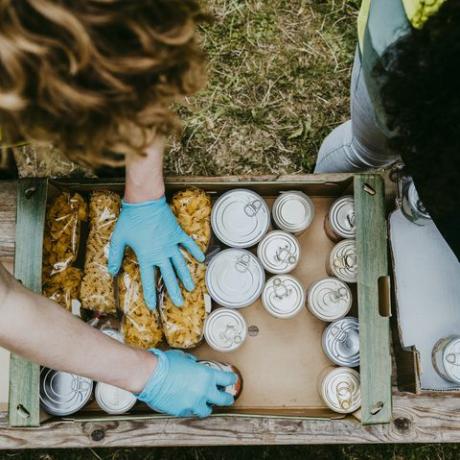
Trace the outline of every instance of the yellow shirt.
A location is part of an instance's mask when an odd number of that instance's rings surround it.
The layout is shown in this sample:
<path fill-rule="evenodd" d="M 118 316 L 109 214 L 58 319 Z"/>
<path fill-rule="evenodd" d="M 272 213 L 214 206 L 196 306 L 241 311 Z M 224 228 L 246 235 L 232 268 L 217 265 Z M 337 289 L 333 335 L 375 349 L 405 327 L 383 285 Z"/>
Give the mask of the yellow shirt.
<path fill-rule="evenodd" d="M 401 0 L 408 19 L 411 24 L 414 28 L 421 28 L 428 18 L 437 12 L 441 6 L 446 0 Z M 358 19 L 358 35 L 360 47 L 362 49 L 366 27 L 370 10 L 371 1 L 386 1 L 384 0 L 363 0 L 362 3 Z"/>

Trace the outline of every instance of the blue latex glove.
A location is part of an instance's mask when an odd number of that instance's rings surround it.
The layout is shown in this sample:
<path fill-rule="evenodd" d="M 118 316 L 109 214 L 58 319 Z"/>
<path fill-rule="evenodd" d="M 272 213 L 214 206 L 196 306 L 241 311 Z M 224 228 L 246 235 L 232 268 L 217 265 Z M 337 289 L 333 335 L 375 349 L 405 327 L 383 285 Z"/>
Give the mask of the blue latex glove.
<path fill-rule="evenodd" d="M 176 306 L 182 306 L 183 300 L 176 276 L 176 272 L 185 288 L 189 291 L 194 290 L 194 283 L 179 246 L 183 246 L 194 258 L 200 262 L 204 261 L 205 256 L 192 238 L 181 229 L 164 196 L 161 199 L 135 204 L 130 204 L 123 201 L 121 212 L 113 233 L 109 250 L 108 267 L 110 273 L 113 277 L 119 272 L 124 256 L 125 246 L 129 246 L 135 252 L 140 268 L 145 301 L 150 309 L 154 309 L 156 305 L 156 295 L 155 268 L 159 268 L 170 297 Z"/>
<path fill-rule="evenodd" d="M 238 377 L 232 372 L 219 371 L 202 364 L 197 363 L 195 356 L 176 350 L 163 352 L 156 349 L 148 350 L 157 356 L 158 361 L 157 367 L 147 382 L 143 391 L 137 396 L 139 400 L 144 402 L 155 411 L 181 417 L 187 417 L 196 416 L 202 418 L 212 415 L 212 405 L 229 406 L 235 402 L 233 396 L 223 391 L 223 387 L 235 384 Z"/>

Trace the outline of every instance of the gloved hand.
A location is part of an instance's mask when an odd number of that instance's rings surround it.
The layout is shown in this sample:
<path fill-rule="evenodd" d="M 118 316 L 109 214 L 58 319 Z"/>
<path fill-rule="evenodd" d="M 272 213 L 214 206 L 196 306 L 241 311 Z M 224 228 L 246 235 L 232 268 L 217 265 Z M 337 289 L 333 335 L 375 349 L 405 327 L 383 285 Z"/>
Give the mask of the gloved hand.
<path fill-rule="evenodd" d="M 179 247 L 180 244 L 199 262 L 204 261 L 205 256 L 192 238 L 181 229 L 164 196 L 161 199 L 135 204 L 130 204 L 123 201 L 121 212 L 112 236 L 109 253 L 108 267 L 110 275 L 115 276 L 120 269 L 124 257 L 125 246 L 129 246 L 135 253 L 139 262 L 145 301 L 150 309 L 154 309 L 156 305 L 156 294 L 155 267 L 159 268 L 170 297 L 175 305 L 180 306 L 184 303 L 176 276 L 176 272 L 185 288 L 191 292 L 194 288 L 194 283 Z"/>
<path fill-rule="evenodd" d="M 156 349 L 148 350 L 157 356 L 159 362 L 152 375 L 147 382 L 143 391 L 137 396 L 139 400 L 144 402 L 155 411 L 181 417 L 195 416 L 203 418 L 212 414 L 212 405 L 229 406 L 235 402 L 233 396 L 223 391 L 223 387 L 235 384 L 237 380 L 236 375 L 231 372 L 219 371 L 202 364 L 197 363 L 195 356 L 176 350 L 163 352 Z"/>

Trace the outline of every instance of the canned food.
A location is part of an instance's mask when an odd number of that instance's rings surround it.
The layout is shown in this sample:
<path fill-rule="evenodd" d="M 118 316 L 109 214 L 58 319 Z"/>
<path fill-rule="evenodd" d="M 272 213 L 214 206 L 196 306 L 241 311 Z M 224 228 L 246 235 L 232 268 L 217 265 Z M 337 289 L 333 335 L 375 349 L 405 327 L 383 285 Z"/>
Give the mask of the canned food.
<path fill-rule="evenodd" d="M 275 225 L 281 230 L 296 234 L 300 234 L 309 227 L 314 217 L 315 211 L 313 202 L 308 196 L 301 192 L 297 191 L 282 192 L 274 203 L 272 210 L 272 214 Z"/>
<path fill-rule="evenodd" d="M 404 215 L 412 222 L 418 225 L 422 226 L 427 224 L 431 220 L 431 216 L 424 205 L 420 199 L 414 183 L 411 179 L 403 186 L 402 195 L 402 203 L 401 208 Z"/>
<path fill-rule="evenodd" d="M 258 245 L 257 252 L 260 261 L 265 269 L 272 274 L 285 274 L 291 272 L 298 264 L 300 257 L 300 246 L 296 238 L 289 233 L 282 231 L 276 230 L 267 234 Z"/>
<path fill-rule="evenodd" d="M 100 330 L 102 331 L 101 332 L 115 340 L 119 342 L 124 343 L 124 339 L 123 334 L 119 331 L 115 329 L 111 328 L 104 328 Z"/>
<path fill-rule="evenodd" d="M 57 371 L 46 368 L 42 368 L 40 374 L 40 400 L 42 408 L 49 414 L 57 416 L 67 416 L 75 413 L 82 409 L 88 402 L 91 398 L 93 387 L 93 383 L 91 379 L 60 371 Z"/>
<path fill-rule="evenodd" d="M 262 295 L 262 302 L 264 307 L 268 313 L 277 318 L 284 319 L 288 319 L 293 317 L 301 311 L 305 304 L 305 295 L 303 287 L 297 279 L 290 275 L 278 275 L 268 279 Z"/>
<path fill-rule="evenodd" d="M 359 324 L 357 319 L 353 317 L 345 317 L 330 324 L 323 332 L 322 341 L 323 351 L 332 362 L 338 366 L 355 367 L 359 366 L 360 362 Z"/>
<path fill-rule="evenodd" d="M 310 286 L 307 292 L 307 306 L 310 312 L 320 320 L 330 322 L 340 319 L 347 315 L 351 308 L 352 304 L 352 296 L 350 288 L 341 280 L 334 278 L 325 278 L 314 283 Z"/>
<path fill-rule="evenodd" d="M 334 276 L 347 283 L 353 283 L 357 282 L 358 270 L 357 259 L 356 244 L 355 240 L 343 240 L 335 245 L 330 254 L 326 267 L 327 272 L 330 276 Z"/>
<path fill-rule="evenodd" d="M 460 336 L 453 335 L 439 340 L 435 345 L 432 352 L 432 356 L 433 366 L 441 377 L 448 381 L 455 383 L 460 384 Z"/>
<path fill-rule="evenodd" d="M 219 308 L 211 313 L 205 321 L 204 334 L 205 339 L 210 347 L 217 351 L 224 352 L 234 351 L 242 345 L 246 339 L 247 335 L 247 324 L 243 317 L 238 311 L 225 308 Z"/>
<path fill-rule="evenodd" d="M 355 208 L 353 196 L 344 196 L 339 198 L 333 203 L 325 220 L 325 230 L 330 239 L 337 242 L 342 239 L 355 238 L 356 233 L 355 218 Z"/>
<path fill-rule="evenodd" d="M 235 384 L 224 387 L 225 392 L 226 392 L 233 396 L 236 401 L 241 394 L 243 386 L 243 381 L 242 376 L 239 370 L 233 365 L 210 360 L 202 360 L 197 362 L 204 365 L 205 365 L 213 369 L 222 371 L 227 372 L 233 372 L 237 377 L 237 381 Z"/>
<path fill-rule="evenodd" d="M 235 248 L 247 248 L 255 245 L 261 240 L 268 230 L 270 223 L 270 212 L 267 204 L 261 196 L 251 190 L 241 189 L 234 189 L 225 193 L 218 198 L 213 207 L 211 217 L 211 223 L 214 233 L 219 240 L 228 246 Z"/>
<path fill-rule="evenodd" d="M 243 308 L 248 306 L 255 302 L 260 296 L 263 290 L 265 279 L 265 272 L 259 260 L 253 254 L 246 250 L 240 249 L 227 249 L 216 254 L 209 263 L 206 273 L 206 284 L 210 297 L 218 304 L 230 308 Z"/>
<path fill-rule="evenodd" d="M 106 383 L 98 382 L 95 388 L 95 398 L 100 408 L 110 415 L 118 415 L 123 414 L 132 409 L 138 399 L 130 392 Z"/>
<path fill-rule="evenodd" d="M 335 412 L 343 414 L 353 413 L 361 407 L 360 375 L 356 370 L 345 367 L 339 367 L 337 368 L 330 368 L 325 370 L 320 378 L 320 393 L 323 400 L 328 407 Z"/>

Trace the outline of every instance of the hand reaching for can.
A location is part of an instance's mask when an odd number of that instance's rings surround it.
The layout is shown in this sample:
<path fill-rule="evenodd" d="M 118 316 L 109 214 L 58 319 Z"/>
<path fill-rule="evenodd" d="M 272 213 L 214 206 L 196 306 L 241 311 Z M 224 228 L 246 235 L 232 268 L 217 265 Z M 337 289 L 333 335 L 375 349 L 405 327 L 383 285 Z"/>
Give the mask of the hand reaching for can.
<path fill-rule="evenodd" d="M 227 372 L 210 368 L 197 362 L 195 356 L 176 350 L 163 352 L 155 348 L 149 351 L 158 357 L 158 363 L 152 375 L 147 382 L 143 391 L 137 396 L 139 400 L 144 402 L 155 411 L 181 417 L 196 417 L 203 418 L 212 414 L 212 406 L 229 406 L 234 404 L 234 397 L 225 391 L 226 387 L 236 384 L 238 376 L 232 372 Z"/>

